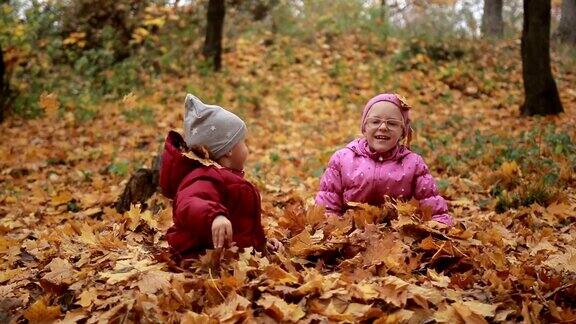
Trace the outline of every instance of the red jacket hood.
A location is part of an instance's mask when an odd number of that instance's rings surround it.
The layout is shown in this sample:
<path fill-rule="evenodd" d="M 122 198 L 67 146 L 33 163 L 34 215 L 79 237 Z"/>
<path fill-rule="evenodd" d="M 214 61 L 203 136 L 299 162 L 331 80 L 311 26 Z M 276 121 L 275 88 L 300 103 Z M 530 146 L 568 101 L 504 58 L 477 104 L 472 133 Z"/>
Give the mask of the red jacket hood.
<path fill-rule="evenodd" d="M 174 198 L 183 179 L 193 170 L 201 166 L 200 162 L 191 159 L 183 155 L 183 150 L 186 146 L 182 136 L 178 133 L 174 131 L 170 131 L 167 136 L 164 146 L 164 150 L 162 154 L 162 164 L 160 170 L 160 185 L 163 195 L 170 199 Z"/>

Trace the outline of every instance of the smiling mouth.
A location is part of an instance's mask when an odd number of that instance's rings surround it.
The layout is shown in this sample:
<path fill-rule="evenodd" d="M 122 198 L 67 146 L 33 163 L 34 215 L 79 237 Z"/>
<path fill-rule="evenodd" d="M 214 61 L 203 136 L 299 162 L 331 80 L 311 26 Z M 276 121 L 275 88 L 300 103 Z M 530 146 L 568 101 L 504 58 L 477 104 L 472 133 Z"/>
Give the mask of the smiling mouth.
<path fill-rule="evenodd" d="M 391 137 L 386 135 L 378 135 L 374 136 L 375 139 L 383 141 L 387 141 L 391 139 Z"/>

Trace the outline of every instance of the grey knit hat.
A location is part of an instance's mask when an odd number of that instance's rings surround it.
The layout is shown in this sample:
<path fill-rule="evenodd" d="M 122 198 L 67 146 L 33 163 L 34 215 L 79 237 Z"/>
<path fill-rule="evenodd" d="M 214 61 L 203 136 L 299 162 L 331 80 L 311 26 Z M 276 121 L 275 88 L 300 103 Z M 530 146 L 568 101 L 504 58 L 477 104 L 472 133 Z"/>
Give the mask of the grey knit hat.
<path fill-rule="evenodd" d="M 230 151 L 245 135 L 247 130 L 245 123 L 237 116 L 231 112 L 219 106 L 203 104 L 198 98 L 191 94 L 187 94 L 185 101 L 184 128 L 184 139 L 188 147 L 199 146 L 206 146 L 216 160 Z"/>

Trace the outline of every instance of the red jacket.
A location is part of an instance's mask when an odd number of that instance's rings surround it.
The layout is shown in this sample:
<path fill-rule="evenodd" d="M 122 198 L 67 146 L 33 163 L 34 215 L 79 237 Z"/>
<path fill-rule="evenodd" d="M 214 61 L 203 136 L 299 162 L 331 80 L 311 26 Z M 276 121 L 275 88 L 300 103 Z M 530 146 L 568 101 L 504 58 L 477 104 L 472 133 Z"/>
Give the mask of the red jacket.
<path fill-rule="evenodd" d="M 216 216 L 223 215 L 231 221 L 233 232 L 233 241 L 240 247 L 252 246 L 259 250 L 263 249 L 266 241 L 261 222 L 261 208 L 259 192 L 252 184 L 243 178 L 243 172 L 227 168 L 219 168 L 212 166 L 205 166 L 184 156 L 181 149 L 185 145 L 181 135 L 176 132 L 172 131 L 168 134 L 165 144 L 160 173 L 160 186 L 164 195 L 173 200 L 173 217 L 174 225 L 168 230 L 166 238 L 174 253 L 181 256 L 194 255 L 208 248 L 213 248 L 211 233 L 211 225 Z"/>

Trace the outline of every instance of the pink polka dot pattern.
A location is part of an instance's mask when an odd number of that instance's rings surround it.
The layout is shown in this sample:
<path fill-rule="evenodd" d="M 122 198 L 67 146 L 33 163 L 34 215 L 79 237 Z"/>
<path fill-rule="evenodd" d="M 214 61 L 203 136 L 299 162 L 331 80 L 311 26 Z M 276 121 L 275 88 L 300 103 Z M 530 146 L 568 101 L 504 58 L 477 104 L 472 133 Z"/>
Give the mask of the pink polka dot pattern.
<path fill-rule="evenodd" d="M 325 206 L 328 212 L 339 214 L 344 213 L 344 207 L 347 202 L 361 202 L 376 205 L 381 204 L 384 200 L 384 195 L 408 200 L 415 197 L 422 205 L 432 208 L 433 214 L 433 219 L 448 225 L 453 225 L 453 219 L 448 213 L 446 201 L 439 194 L 434 180 L 421 156 L 401 145 L 384 154 L 372 153 L 368 147 L 366 139 L 361 138 L 353 141 L 344 148 L 334 153 L 321 179 L 320 189 L 315 198 L 316 204 Z"/>

